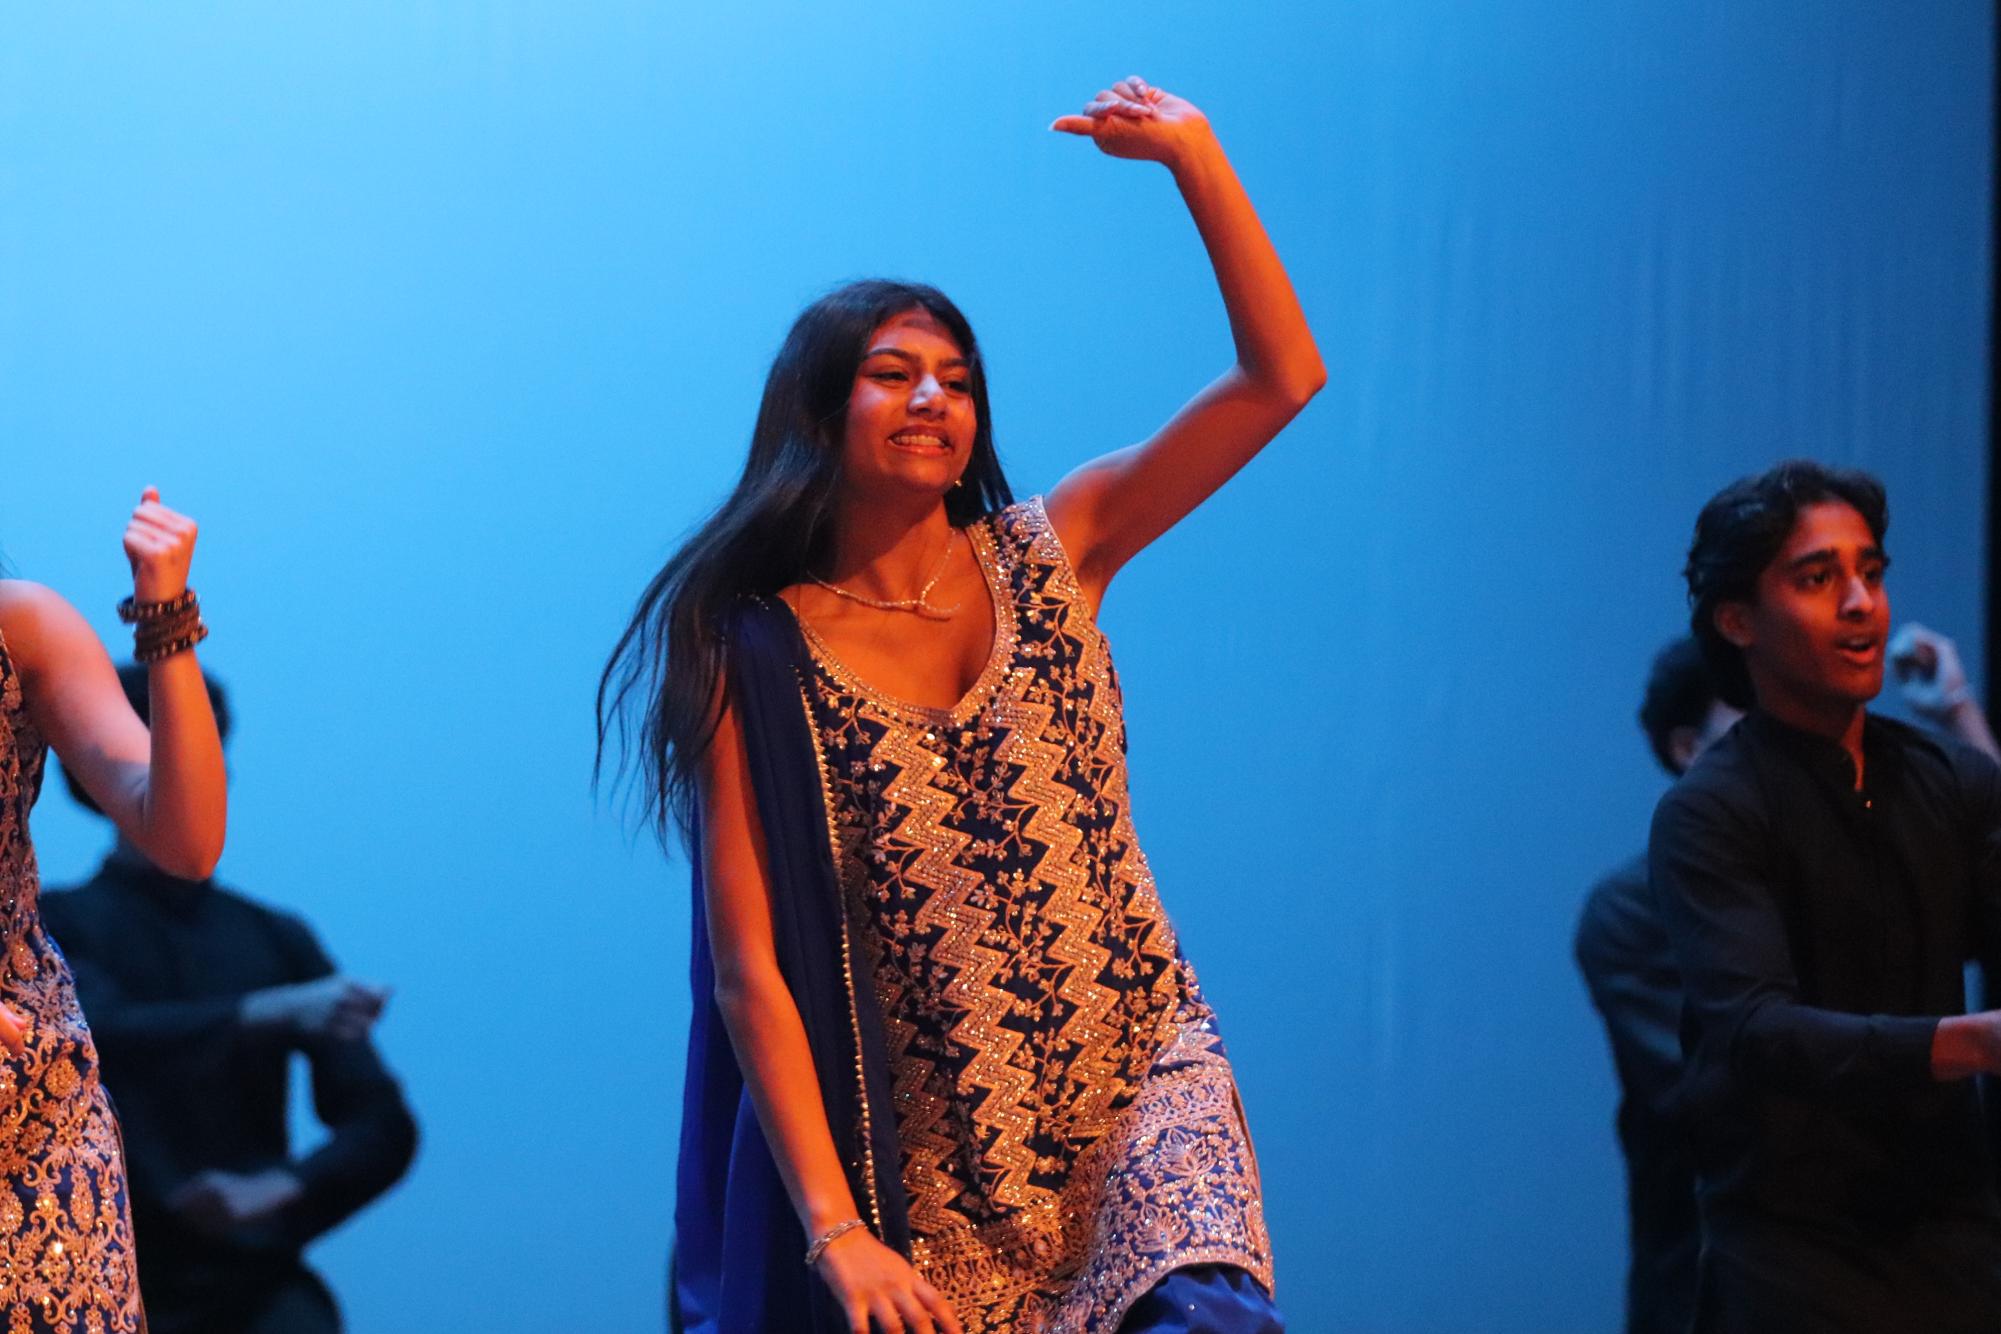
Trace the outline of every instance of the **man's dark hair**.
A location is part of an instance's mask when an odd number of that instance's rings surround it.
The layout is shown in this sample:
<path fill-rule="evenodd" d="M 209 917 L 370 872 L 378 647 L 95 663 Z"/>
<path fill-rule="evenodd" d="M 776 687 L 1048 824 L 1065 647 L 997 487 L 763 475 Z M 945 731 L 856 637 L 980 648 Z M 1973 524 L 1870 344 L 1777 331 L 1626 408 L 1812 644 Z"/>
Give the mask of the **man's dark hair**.
<path fill-rule="evenodd" d="M 1692 636 L 1682 636 L 1664 646 L 1653 659 L 1638 716 L 1656 758 L 1669 773 L 1678 777 L 1684 771 L 1671 750 L 1672 733 L 1681 728 L 1702 728 L 1719 697 L 1701 646 Z"/>
<path fill-rule="evenodd" d="M 128 663 L 118 667 L 118 677 L 126 698 L 141 721 L 150 723 L 150 698 L 147 666 L 136 663 Z M 231 719 L 226 690 L 213 676 L 207 676 L 205 682 L 220 737 L 226 741 L 230 733 Z M 62 769 L 65 785 L 73 800 L 91 812 L 102 815 L 103 811 L 82 787 L 65 764 Z"/>
<path fill-rule="evenodd" d="M 1709 666 L 1719 699 L 1740 710 L 1752 707 L 1755 695 L 1741 650 L 1724 639 L 1714 624 L 1714 612 L 1723 602 L 1755 600 L 1757 579 L 1783 548 L 1802 508 L 1834 501 L 1852 506 L 1861 516 L 1880 545 L 1888 528 L 1888 510 L 1884 487 L 1876 478 L 1858 470 L 1831 468 L 1813 461 L 1796 459 L 1780 463 L 1760 475 L 1740 479 L 1713 496 L 1700 513 L 1684 571 L 1691 610 L 1691 628 Z"/>

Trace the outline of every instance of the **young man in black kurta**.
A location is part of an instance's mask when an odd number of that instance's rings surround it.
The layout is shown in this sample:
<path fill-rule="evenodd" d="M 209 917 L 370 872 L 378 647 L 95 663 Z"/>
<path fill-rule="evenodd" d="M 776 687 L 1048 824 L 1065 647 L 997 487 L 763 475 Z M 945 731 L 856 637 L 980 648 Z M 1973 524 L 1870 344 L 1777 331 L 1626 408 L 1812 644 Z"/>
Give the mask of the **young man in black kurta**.
<path fill-rule="evenodd" d="M 1937 1334 L 2001 1330 L 2001 1219 L 1971 1074 L 2001 1069 L 2001 1013 L 1964 1014 L 1963 966 L 1986 940 L 2001 939 L 2001 774 L 1985 755 L 1864 712 L 1881 687 L 1889 617 L 1882 539 L 1887 520 L 1881 487 L 1868 477 L 1795 462 L 1726 489 L 1703 510 L 1687 567 L 1694 623 L 1725 701 L 1752 709 L 1660 802 L 1650 842 L 1650 875 L 1688 990 L 1682 1034 L 1689 1065 L 1683 1096 L 1701 1173 L 1704 1240 L 1696 1329 L 1702 1334 L 1919 1331 Z"/>

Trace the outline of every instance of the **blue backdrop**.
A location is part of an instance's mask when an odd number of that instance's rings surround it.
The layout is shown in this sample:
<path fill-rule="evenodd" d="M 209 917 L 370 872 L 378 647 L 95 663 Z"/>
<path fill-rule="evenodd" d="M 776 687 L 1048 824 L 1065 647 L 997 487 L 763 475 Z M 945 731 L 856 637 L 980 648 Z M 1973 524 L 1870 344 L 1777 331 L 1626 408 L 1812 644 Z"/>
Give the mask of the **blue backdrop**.
<path fill-rule="evenodd" d="M 398 987 L 382 1035 L 426 1130 L 412 1178 L 317 1251 L 360 1331 L 657 1329 L 685 1004 L 685 875 L 588 791 L 594 676 L 642 581 L 738 469 L 764 367 L 795 310 L 836 279 L 879 271 L 937 281 L 968 309 L 990 352 L 998 439 L 1019 491 L 1042 490 L 1078 459 L 1143 435 L 1227 361 L 1229 344 L 1197 241 L 1161 171 L 1108 161 L 1042 127 L 1113 78 L 1136 70 L 1209 110 L 1291 266 L 1333 371 L 1328 390 L 1246 475 L 1120 578 L 1105 611 L 1128 686 L 1140 831 L 1232 1042 L 1265 1167 L 1283 1299 L 1299 1332 L 1613 1329 L 1624 1244 L 1609 1062 L 1567 952 L 1586 883 L 1638 846 L 1660 784 L 1631 719 L 1647 656 L 1681 622 L 1677 567 L 1696 506 L 1723 481 L 1794 451 L 1877 468 L 1891 484 L 1897 609 L 1957 635 L 1977 675 L 1989 275 L 1991 6 L 1565 0 L 851 8 L 354 0 L 339 5 L 9 6 L 0 25 L 0 542 L 16 572 L 58 586 L 115 642 L 121 516 L 148 482 L 204 523 L 196 570 L 240 717 L 227 880 L 308 913 L 349 968 Z M 36 816 L 47 878 L 84 875 L 103 837 L 53 792 Z"/>

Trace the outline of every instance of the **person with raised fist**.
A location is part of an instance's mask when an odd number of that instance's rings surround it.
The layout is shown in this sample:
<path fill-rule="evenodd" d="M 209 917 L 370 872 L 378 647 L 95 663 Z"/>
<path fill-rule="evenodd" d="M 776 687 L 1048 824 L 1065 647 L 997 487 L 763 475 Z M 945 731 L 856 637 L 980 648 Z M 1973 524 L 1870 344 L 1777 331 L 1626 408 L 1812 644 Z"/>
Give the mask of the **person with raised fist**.
<path fill-rule="evenodd" d="M 1042 498 L 1016 503 L 996 458 L 981 351 L 961 311 L 932 287 L 872 280 L 838 288 L 799 316 L 770 370 L 744 471 L 733 494 L 653 579 L 607 667 L 599 695 L 600 736 L 635 713 L 640 767 L 662 828 L 677 826 L 697 856 L 695 996 L 679 1179 L 674 1317 L 686 1331 L 944 1334 L 1281 1331 L 1256 1166 L 1225 1047 L 1154 886 L 1130 819 L 1120 692 L 1097 614 L 1116 572 L 1233 476 L 1300 411 L 1325 380 L 1321 360 L 1289 279 L 1205 117 L 1188 101 L 1128 77 L 1050 127 L 1170 172 L 1208 250 L 1235 344 L 1235 360 L 1150 438 L 1085 462 Z"/>
<path fill-rule="evenodd" d="M 51 748 L 140 853 L 177 876 L 206 878 L 220 856 L 225 834 L 226 787 L 221 746 L 194 647 L 208 633 L 188 577 L 197 525 L 162 504 L 157 489 L 147 488 L 127 524 L 123 540 L 133 591 L 119 606 L 121 618 L 135 627 L 135 656 L 146 665 L 152 721 L 144 724 L 131 709 L 103 646 L 81 616 L 55 592 L 24 580 L 0 579 L 0 936 L 0 1279 L 0 1320 L 12 1334 L 63 1334 L 86 1329 L 128 1334 L 145 1329 L 119 1131 L 69 969 L 40 923 L 38 874 L 28 828 L 28 812 L 39 792 L 46 752 Z"/>

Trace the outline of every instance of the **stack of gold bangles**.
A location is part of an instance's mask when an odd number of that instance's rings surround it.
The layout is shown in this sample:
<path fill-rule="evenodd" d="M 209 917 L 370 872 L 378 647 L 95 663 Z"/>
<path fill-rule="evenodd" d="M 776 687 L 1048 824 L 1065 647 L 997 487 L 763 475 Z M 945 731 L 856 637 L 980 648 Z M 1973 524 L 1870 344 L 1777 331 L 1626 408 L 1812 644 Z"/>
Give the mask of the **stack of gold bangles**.
<path fill-rule="evenodd" d="M 117 609 L 120 621 L 135 626 L 135 660 L 141 663 L 151 663 L 191 648 L 207 637 L 208 629 L 201 618 L 199 604 L 194 590 L 189 588 L 173 599 L 155 602 L 140 602 L 131 596 L 121 600 Z"/>

